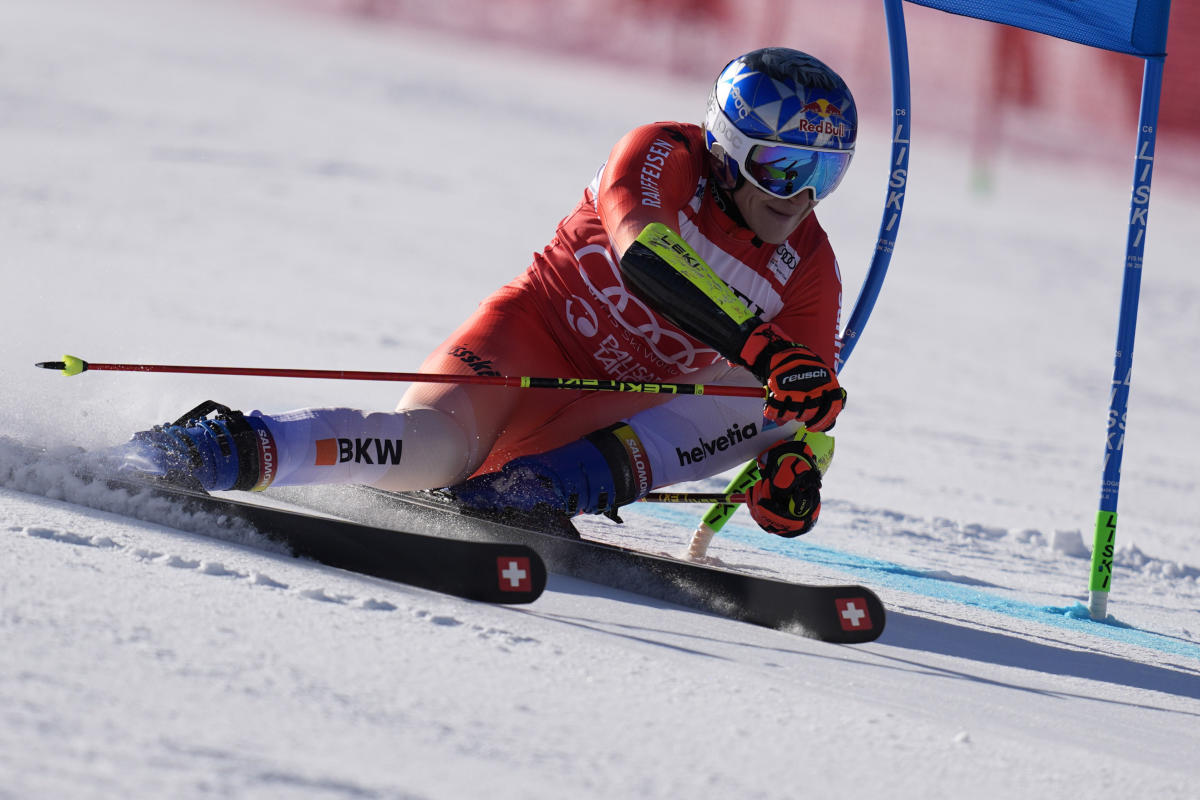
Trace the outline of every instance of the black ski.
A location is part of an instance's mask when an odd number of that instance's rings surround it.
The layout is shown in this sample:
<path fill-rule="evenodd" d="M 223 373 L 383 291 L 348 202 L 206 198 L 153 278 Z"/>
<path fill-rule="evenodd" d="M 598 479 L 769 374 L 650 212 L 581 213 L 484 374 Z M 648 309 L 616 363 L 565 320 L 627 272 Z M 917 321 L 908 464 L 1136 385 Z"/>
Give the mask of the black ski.
<path fill-rule="evenodd" d="M 466 541 L 356 523 L 236 501 L 178 487 L 89 474 L 77 468 L 70 471 L 60 461 L 51 497 L 187 531 L 229 539 L 231 528 L 243 522 L 271 540 L 284 544 L 295 556 L 309 558 L 326 565 L 473 600 L 496 603 L 518 604 L 534 602 L 544 590 L 548 573 L 541 556 L 527 545 L 514 540 Z M 31 487 L 20 485 L 8 470 L 0 469 L 0 485 L 18 483 L 11 488 L 28 491 Z M 43 456 L 28 449 L 23 455 L 29 464 Z M 6 442 L 6 457 L 14 454 L 10 443 Z M 106 491 L 96 491 L 98 482 L 106 485 Z"/>
<path fill-rule="evenodd" d="M 511 604 L 531 603 L 538 598 L 546 587 L 547 571 L 542 557 L 526 544 L 500 538 L 488 542 L 453 539 L 361 524 L 231 500 L 169 487 L 155 487 L 148 490 L 156 495 L 170 497 L 186 509 L 226 515 L 243 520 L 265 536 L 288 546 L 295 556 L 310 558 L 322 564 L 478 601 Z"/>
<path fill-rule="evenodd" d="M 447 536 L 466 536 L 478 540 L 519 541 L 537 550 L 553 572 L 767 627 L 789 630 L 830 643 L 864 643 L 880 637 L 887 617 L 882 603 L 872 590 L 856 585 L 812 585 L 782 581 L 649 554 L 581 538 L 567 519 L 530 521 L 527 525 L 475 516 L 458 509 L 449 498 L 437 493 L 389 493 L 363 486 L 331 488 L 306 487 L 288 492 L 285 496 L 299 503 L 311 503 L 323 510 L 384 527 L 397 526 Z M 554 533 L 543 532 L 548 524 L 558 528 Z"/>

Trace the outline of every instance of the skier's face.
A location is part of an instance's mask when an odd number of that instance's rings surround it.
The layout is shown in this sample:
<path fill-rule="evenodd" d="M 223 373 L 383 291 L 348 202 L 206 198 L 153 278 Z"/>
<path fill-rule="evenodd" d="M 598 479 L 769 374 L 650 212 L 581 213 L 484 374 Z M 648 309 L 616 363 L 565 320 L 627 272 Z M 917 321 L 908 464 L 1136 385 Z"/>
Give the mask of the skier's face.
<path fill-rule="evenodd" d="M 765 242 L 775 244 L 783 243 L 811 212 L 816 205 L 813 192 L 810 188 L 789 199 L 783 199 L 767 193 L 745 181 L 733 194 L 734 201 L 751 230 Z"/>

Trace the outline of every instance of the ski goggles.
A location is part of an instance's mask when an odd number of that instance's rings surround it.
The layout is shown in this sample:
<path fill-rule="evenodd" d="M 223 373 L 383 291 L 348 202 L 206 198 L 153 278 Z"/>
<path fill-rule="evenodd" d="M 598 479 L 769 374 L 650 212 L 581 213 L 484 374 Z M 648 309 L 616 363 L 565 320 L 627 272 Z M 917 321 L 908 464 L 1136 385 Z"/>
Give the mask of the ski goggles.
<path fill-rule="evenodd" d="M 808 189 L 813 191 L 815 200 L 822 200 L 835 190 L 848 170 L 854 151 L 821 149 L 779 144 L 756 144 L 751 146 L 743 159 L 737 159 L 743 175 L 759 189 L 780 198 L 791 198 Z"/>
<path fill-rule="evenodd" d="M 785 199 L 793 197 L 808 189 L 813 191 L 815 200 L 822 200 L 835 190 L 848 170 L 854 149 L 830 149 L 800 145 L 786 144 L 748 137 L 735 127 L 713 96 L 710 100 L 705 123 L 709 149 L 720 158 L 726 159 L 728 168 L 736 165 L 737 171 L 756 187 L 772 195 Z"/>

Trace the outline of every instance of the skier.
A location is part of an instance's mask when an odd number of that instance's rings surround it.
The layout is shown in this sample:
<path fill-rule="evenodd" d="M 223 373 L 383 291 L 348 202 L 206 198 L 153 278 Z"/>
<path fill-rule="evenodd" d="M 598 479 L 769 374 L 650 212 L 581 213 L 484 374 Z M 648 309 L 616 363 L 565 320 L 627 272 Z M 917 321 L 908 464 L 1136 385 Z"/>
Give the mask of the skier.
<path fill-rule="evenodd" d="M 144 473 L 213 490 L 252 489 L 284 484 L 363 483 L 390 490 L 442 488 L 475 509 L 609 514 L 661 486 L 707 477 L 757 457 L 761 476 L 748 493 L 748 510 L 762 528 L 785 537 L 807 532 L 819 516 L 821 476 L 812 449 L 794 433 L 831 429 L 846 399 L 832 368 L 837 356 L 841 285 L 834 253 L 812 210 L 838 186 L 852 160 L 858 124 L 854 100 L 843 80 L 817 58 L 787 48 L 764 48 L 730 61 L 713 85 L 703 126 L 669 121 L 639 126 L 619 140 L 576 206 L 526 272 L 490 296 L 421 366 L 423 372 L 498 375 L 557 375 L 625 380 L 767 385 L 766 399 L 627 393 L 512 389 L 480 385 L 416 384 L 392 412 L 370 413 L 349 408 L 311 408 L 279 414 L 242 413 L 208 402 L 176 422 L 136 434 L 123 450 L 127 465 Z"/>

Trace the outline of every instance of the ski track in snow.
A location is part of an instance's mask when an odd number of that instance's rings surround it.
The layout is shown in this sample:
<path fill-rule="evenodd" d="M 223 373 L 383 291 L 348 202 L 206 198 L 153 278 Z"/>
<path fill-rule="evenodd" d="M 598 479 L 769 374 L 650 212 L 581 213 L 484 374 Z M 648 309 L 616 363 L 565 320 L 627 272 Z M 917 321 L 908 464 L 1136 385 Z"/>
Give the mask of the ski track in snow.
<path fill-rule="evenodd" d="M 10 535 L 22 536 L 66 546 L 94 548 L 141 563 L 167 568 L 188 571 L 201 575 L 243 582 L 247 585 L 268 590 L 277 590 L 301 598 L 371 611 L 395 611 L 399 608 L 392 603 L 372 596 L 363 596 L 334 591 L 322 586 L 293 586 L 253 566 L 246 568 L 229 567 L 222 561 L 193 556 L 185 552 L 164 552 L 138 545 L 136 537 L 121 536 L 117 540 L 108 535 L 89 535 L 67 528 L 52 527 L 45 524 L 16 525 L 6 527 Z M 0 488 L 0 508 L 20 502 L 20 495 Z M 438 624 L 463 624 L 451 618 L 432 616 L 429 612 L 419 609 L 411 612 L 422 617 L 430 617 Z M 244 548 L 246 552 L 238 555 L 252 565 L 267 557 L 254 549 Z M 79 510 L 70 504 L 48 500 L 39 507 L 46 510 L 58 505 L 74 514 Z M 169 541 L 176 541 L 187 536 L 163 527 Z M 117 529 L 127 526 L 130 521 L 121 517 L 112 517 L 111 522 Z M 318 577 L 321 573 L 320 566 L 313 563 L 312 568 Z M 9 511 L 8 517 L 20 516 Z M 263 544 L 271 545 L 264 537 Z"/>
<path fill-rule="evenodd" d="M 1080 605 L 1061 607 L 1028 603 L 1031 594 L 1054 603 L 1056 583 L 1068 591 L 1090 556 L 1076 531 L 1059 531 L 1049 538 L 1037 530 L 1014 531 L 940 518 L 921 519 L 899 512 L 834 501 L 825 510 L 821 535 L 796 542 L 770 538 L 752 526 L 733 521 L 709 550 L 710 563 L 787 580 L 830 582 L 857 581 L 928 601 L 947 601 L 1096 637 L 1104 637 L 1200 662 L 1200 646 L 1187 626 L 1200 602 L 1196 568 L 1147 556 L 1132 545 L 1119 550 L 1115 559 L 1121 582 L 1134 580 L 1140 595 L 1169 597 L 1171 603 L 1154 607 L 1160 630 L 1149 632 L 1110 616 L 1110 629 L 1079 621 Z M 17 443 L 0 438 L 0 485 L 47 497 L 146 519 L 274 553 L 285 549 L 241 523 L 203 513 L 183 513 L 156 499 L 76 479 L 65 462 L 52 456 L 33 460 Z M 670 506 L 646 504 L 624 511 L 631 524 L 621 529 L 602 519 L 580 519 L 579 527 L 592 538 L 681 558 L 680 532 L 694 523 L 694 513 Z M 289 588 L 264 574 L 229 570 L 221 563 L 134 548 L 131 552 L 137 558 L 213 576 L 239 578 L 273 588 Z M 844 535 L 846 526 L 870 546 L 882 536 L 916 540 L 920 546 L 904 548 L 907 559 L 924 566 L 907 566 L 843 549 L 854 538 Z M 11 529 L 36 538 L 72 545 L 127 550 L 107 535 L 91 536 L 37 525 Z M 388 602 L 331 593 L 320 587 L 296 590 L 299 597 L 375 610 L 394 610 Z M 702 481 L 690 489 L 714 492 L 718 487 Z M 1163 619 L 1180 620 L 1178 628 L 1161 629 Z M 1021 575 L 1041 583 L 1039 588 L 1021 585 Z M 843 550 L 816 543 L 817 539 L 842 543 Z M 1136 617 L 1140 609 L 1135 604 L 1124 612 Z"/>
<path fill-rule="evenodd" d="M 1038 531 L 1012 531 L 938 518 L 924 520 L 889 510 L 834 503 L 823 513 L 820 532 L 800 541 L 772 540 L 739 515 L 711 544 L 708 555 L 717 565 L 764 574 L 775 578 L 827 582 L 860 582 L 877 590 L 888 606 L 930 611 L 942 602 L 1012 618 L 1010 623 L 994 621 L 990 624 L 1014 626 L 1025 620 L 1060 631 L 1057 635 L 1089 647 L 1104 647 L 1095 639 L 1108 639 L 1174 656 L 1177 663 L 1200 669 L 1200 644 L 1197 640 L 1200 569 L 1147 556 L 1131 545 L 1117 552 L 1116 579 L 1143 602 L 1122 602 L 1119 619 L 1110 613 L 1108 626 L 1078 618 L 1087 593 L 1079 591 L 1080 576 L 1087 574 L 1091 552 L 1083 548 L 1076 531 L 1049 540 Z M 687 543 L 679 544 L 679 532 L 694 527 L 696 515 L 667 506 L 642 505 L 622 512 L 631 525 L 628 535 L 605 521 L 584 521 L 578 525 L 590 538 L 644 548 L 647 541 L 657 542 L 664 554 L 683 557 Z M 905 564 L 878 559 L 878 543 L 882 536 L 918 539 L 920 545 L 904 547 Z M 698 491 L 716 491 L 720 488 L 701 483 L 689 488 Z"/>
<path fill-rule="evenodd" d="M 64 551 L 49 557 L 65 562 L 64 577 L 77 568 L 99 577 L 132 572 L 132 591 L 166 580 L 174 596 L 194 601 L 217 594 L 281 619 L 309 617 L 302 606 L 340 608 L 321 625 L 353 625 L 346 613 L 369 612 L 368 618 L 398 622 L 411 644 L 416 624 L 433 631 L 457 631 L 502 653 L 533 647 L 539 660 L 556 657 L 566 643 L 558 636 L 531 635 L 520 619 L 529 613 L 575 630 L 605 631 L 632 642 L 652 643 L 697 656 L 705 652 L 703 625 L 687 635 L 688 626 L 658 631 L 575 609 L 516 611 L 506 624 L 494 619 L 499 612 L 421 591 L 332 570 L 226 541 L 174 531 L 49 499 L 19 502 L 28 495 L 0 489 L 0 513 L 17 524 L 8 524 L 8 552 L 13 539 L 25 539 L 31 547 Z M 1125 686 L 1118 708 L 1168 711 L 1162 696 L 1200 700 L 1200 658 L 1181 659 L 1098 643 L 1094 632 L 1064 637 L 973 611 L 968 602 L 932 602 L 929 595 L 896 592 L 880 586 L 890 610 L 885 652 L 943 654 L 955 660 L 986 652 L 988 661 L 1007 669 L 1044 671 L 1081 684 L 1060 684 L 1048 695 L 1062 702 L 1087 698 L 1089 681 Z M 178 731 L 167 731 L 153 746 L 157 760 L 177 761 L 181 777 L 213 782 L 234 794 L 266 795 L 281 789 L 313 797 L 335 795 L 400 797 L 409 795 L 376 782 L 357 783 L 338 770 L 323 774 L 317 768 L 279 768 L 272 758 L 261 759 L 251 750 L 214 746 L 205 735 L 198 742 Z M 218 628 L 208 636 L 202 673 L 182 666 L 190 690 L 216 679 L 244 694 L 247 681 L 288 682 L 278 676 L 266 677 L 247 665 L 239 630 Z M 846 562 L 798 561 L 732 540 L 719 556 L 722 562 L 783 577 L 814 578 L 814 569 L 827 579 L 845 576 Z M 176 664 L 184 655 L 161 641 L 167 628 L 132 627 L 120 611 L 103 623 L 86 619 L 94 635 L 107 629 L 123 649 L 130 648 L 161 665 Z M 361 726 L 370 709 L 334 684 L 295 686 L 318 707 L 352 701 L 353 716 Z M 580 593 L 587 607 L 603 602 L 604 590 L 553 577 L 548 591 Z M 990 737 L 975 723 L 950 733 L 949 745 L 963 748 L 978 747 Z M 464 755 L 480 745 L 477 734 L 447 726 L 444 732 Z M 637 518 L 636 536 L 661 530 L 666 545 L 670 527 L 652 513 Z M 53 677 L 27 670 L 15 686 L 24 694 Z M 93 703 L 82 686 L 59 683 L 56 692 L 74 694 L 76 703 Z M 764 656 L 779 646 L 778 658 L 790 646 L 762 641 Z M 45 757 L 52 773 L 65 768 L 56 757 Z M 404 725 L 393 717 L 386 723 L 393 734 Z M 651 609 L 662 604 L 629 598 Z M 525 700 L 529 714 L 539 701 Z M 1127 692 L 1146 693 L 1137 702 Z M 26 706 L 17 718 L 36 709 Z"/>

